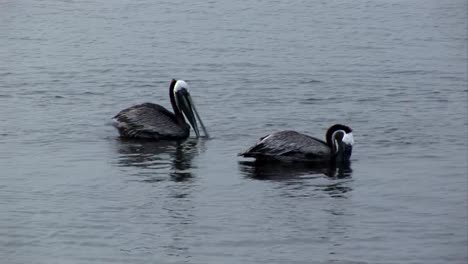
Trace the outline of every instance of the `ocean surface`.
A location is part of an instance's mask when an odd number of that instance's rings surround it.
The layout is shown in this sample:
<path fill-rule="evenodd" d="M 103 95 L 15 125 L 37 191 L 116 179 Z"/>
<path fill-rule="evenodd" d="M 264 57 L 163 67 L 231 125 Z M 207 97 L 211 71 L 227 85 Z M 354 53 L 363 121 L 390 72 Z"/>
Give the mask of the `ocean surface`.
<path fill-rule="evenodd" d="M 127 0 L 105 1 L 0 0 L 0 258 L 2 263 L 299 263 L 369 264 L 414 263 L 467 263 L 468 259 L 468 44 L 468 4 L 467 0 L 295 1 L 173 1 Z M 334 171 L 297 166 L 257 166 L 235 155 L 269 133 L 290 128 L 322 139 L 327 128 L 337 122 L 353 127 L 355 143 L 350 167 Z M 186 79 L 199 112 L 212 137 L 208 139 L 191 138 L 181 142 L 146 142 L 121 140 L 109 120 L 120 110 L 138 103 L 153 102 L 169 108 L 168 88 L 171 78 Z"/>

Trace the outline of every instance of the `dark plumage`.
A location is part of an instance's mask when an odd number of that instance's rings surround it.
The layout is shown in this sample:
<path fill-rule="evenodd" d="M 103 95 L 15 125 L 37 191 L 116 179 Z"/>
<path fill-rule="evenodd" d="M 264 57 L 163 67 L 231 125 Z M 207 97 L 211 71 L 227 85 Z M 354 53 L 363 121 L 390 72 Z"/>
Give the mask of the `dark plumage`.
<path fill-rule="evenodd" d="M 180 121 L 177 119 L 175 115 L 163 107 L 159 105 L 151 103 L 143 103 L 123 110 L 117 114 L 114 118 L 121 137 L 132 138 L 153 139 L 157 140 L 162 139 L 183 139 L 188 137 L 190 132 L 190 127 L 184 120 Z"/>
<path fill-rule="evenodd" d="M 321 162 L 333 160 L 336 158 L 341 159 L 350 159 L 353 141 L 352 136 L 352 131 L 349 127 L 341 125 L 334 125 L 327 130 L 326 137 L 327 142 L 321 140 L 295 131 L 281 131 L 270 134 L 262 138 L 254 145 L 239 155 L 245 157 L 252 157 L 261 160 L 299 161 L 306 162 Z"/>
<path fill-rule="evenodd" d="M 169 89 L 169 95 L 174 114 L 158 104 L 148 103 L 139 104 L 128 108 L 121 111 L 113 118 L 115 127 L 118 129 L 121 137 L 128 138 L 134 138 L 158 140 L 165 139 L 174 140 L 187 138 L 190 133 L 190 125 L 191 125 L 199 138 L 199 132 L 196 119 L 198 119 L 204 131 L 205 136 L 209 136 L 196 110 L 188 90 L 188 85 L 182 80 L 178 80 L 172 79 Z M 185 121 L 187 119 L 190 124 Z"/>

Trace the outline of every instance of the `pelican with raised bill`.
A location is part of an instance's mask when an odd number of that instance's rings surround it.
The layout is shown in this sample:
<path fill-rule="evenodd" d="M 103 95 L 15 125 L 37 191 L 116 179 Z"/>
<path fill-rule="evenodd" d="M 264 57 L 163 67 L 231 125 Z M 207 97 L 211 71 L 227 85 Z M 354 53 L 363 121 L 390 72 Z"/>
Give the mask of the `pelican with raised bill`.
<path fill-rule="evenodd" d="M 333 161 L 342 162 L 350 159 L 354 142 L 351 128 L 347 126 L 339 124 L 335 124 L 328 129 L 326 133 L 326 142 L 316 138 L 294 131 L 281 131 L 270 134 L 263 137 L 254 145 L 245 151 L 239 154 L 239 156 L 248 157 L 252 157 L 262 161 L 311 162 L 316 163 Z"/>
<path fill-rule="evenodd" d="M 184 139 L 188 137 L 190 133 L 190 125 L 198 138 L 200 134 L 197 122 L 197 118 L 206 137 L 210 137 L 196 109 L 190 94 L 188 85 L 185 81 L 173 79 L 170 84 L 169 91 L 170 100 L 174 113 L 157 104 L 151 103 L 145 103 L 136 105 L 123 110 L 113 117 L 113 124 L 118 130 L 122 138 L 133 138 L 157 140 L 164 140 L 162 139 L 175 140 Z"/>

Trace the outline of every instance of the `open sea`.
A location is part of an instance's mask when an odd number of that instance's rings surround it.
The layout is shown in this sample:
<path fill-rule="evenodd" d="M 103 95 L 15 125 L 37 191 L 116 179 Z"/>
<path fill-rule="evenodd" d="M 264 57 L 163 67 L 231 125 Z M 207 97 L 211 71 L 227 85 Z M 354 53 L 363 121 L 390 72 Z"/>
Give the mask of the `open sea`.
<path fill-rule="evenodd" d="M 0 0 L 0 263 L 198 263 L 391 264 L 398 263 L 451 264 L 468 263 L 468 2 L 464 0 L 380 0 L 286 1 L 270 0 L 242 1 L 58 0 Z M 291 129 L 323 139 L 328 127 L 337 122 L 352 126 L 355 142 L 351 164 L 347 170 L 329 171 L 297 166 L 256 166 L 236 155 L 270 132 Z M 120 110 L 138 103 L 151 102 L 170 108 L 168 89 L 171 78 L 186 80 L 201 117 L 212 137 L 208 139 L 192 137 L 182 142 L 148 142 L 121 140 L 109 120 Z"/>

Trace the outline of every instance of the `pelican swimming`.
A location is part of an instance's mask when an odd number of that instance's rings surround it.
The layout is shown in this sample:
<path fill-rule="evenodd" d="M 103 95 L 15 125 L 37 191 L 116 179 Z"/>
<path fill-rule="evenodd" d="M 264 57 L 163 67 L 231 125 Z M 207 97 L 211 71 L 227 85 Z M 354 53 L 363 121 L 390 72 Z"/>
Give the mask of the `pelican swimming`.
<path fill-rule="evenodd" d="M 172 79 L 169 89 L 169 95 L 174 114 L 158 104 L 149 103 L 145 103 L 133 106 L 123 110 L 113 117 L 114 125 L 118 130 L 121 137 L 128 138 L 134 138 L 158 140 L 163 139 L 170 139 L 174 140 L 187 138 L 190 133 L 190 127 L 184 119 L 187 119 L 194 131 L 197 137 L 201 136 L 197 124 L 198 119 L 206 137 L 210 137 L 209 136 L 197 111 L 188 90 L 189 88 L 186 82 L 182 80 L 178 80 Z"/>
<path fill-rule="evenodd" d="M 281 131 L 270 134 L 262 138 L 254 145 L 238 156 L 253 157 L 259 160 L 294 161 L 309 162 L 342 161 L 349 160 L 352 152 L 352 148 L 354 141 L 351 128 L 345 125 L 335 124 L 328 129 L 326 133 L 326 142 L 316 138 L 294 131 Z"/>

